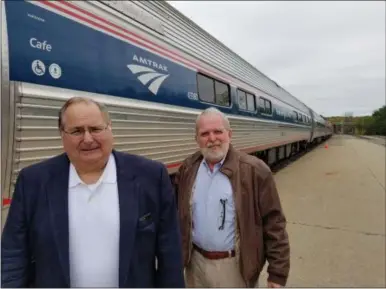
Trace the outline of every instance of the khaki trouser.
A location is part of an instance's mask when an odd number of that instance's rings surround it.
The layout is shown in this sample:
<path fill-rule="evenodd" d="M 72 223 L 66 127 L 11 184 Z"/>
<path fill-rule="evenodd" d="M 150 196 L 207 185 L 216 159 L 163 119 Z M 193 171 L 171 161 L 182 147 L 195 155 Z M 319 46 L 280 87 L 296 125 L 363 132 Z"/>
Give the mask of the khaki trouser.
<path fill-rule="evenodd" d="M 186 287 L 239 287 L 247 287 L 241 276 L 237 262 L 235 257 L 215 260 L 207 259 L 195 250 L 193 250 L 190 263 L 185 272 Z"/>

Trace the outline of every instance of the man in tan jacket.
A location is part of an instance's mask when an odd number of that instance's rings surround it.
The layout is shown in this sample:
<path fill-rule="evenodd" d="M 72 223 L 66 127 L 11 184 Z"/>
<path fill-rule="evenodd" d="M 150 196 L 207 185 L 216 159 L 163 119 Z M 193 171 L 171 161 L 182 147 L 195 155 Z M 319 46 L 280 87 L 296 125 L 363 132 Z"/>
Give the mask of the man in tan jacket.
<path fill-rule="evenodd" d="M 232 133 L 229 122 L 225 115 L 214 108 L 209 108 L 199 115 L 196 122 L 196 140 L 201 150 L 184 160 L 174 179 L 178 199 L 178 205 L 181 230 L 186 282 L 187 287 L 255 287 L 265 262 L 268 261 L 268 287 L 273 288 L 286 286 L 290 265 L 290 250 L 285 218 L 272 174 L 268 166 L 257 158 L 236 150 L 231 144 Z"/>

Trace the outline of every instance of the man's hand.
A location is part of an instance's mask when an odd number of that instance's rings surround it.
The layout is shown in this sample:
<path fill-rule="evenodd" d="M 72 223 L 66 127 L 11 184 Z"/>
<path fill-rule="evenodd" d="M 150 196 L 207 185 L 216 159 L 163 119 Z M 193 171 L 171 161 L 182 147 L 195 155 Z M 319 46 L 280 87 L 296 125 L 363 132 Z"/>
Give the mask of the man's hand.
<path fill-rule="evenodd" d="M 279 284 L 269 281 L 267 281 L 267 287 L 270 288 L 280 288 L 283 287 Z"/>

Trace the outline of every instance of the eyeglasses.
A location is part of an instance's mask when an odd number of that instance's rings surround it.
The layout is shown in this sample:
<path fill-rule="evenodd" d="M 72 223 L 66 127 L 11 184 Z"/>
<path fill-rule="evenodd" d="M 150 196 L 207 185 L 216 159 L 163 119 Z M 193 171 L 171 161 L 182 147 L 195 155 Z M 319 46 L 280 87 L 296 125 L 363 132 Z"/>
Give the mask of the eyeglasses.
<path fill-rule="evenodd" d="M 103 133 L 108 127 L 108 125 L 104 126 L 100 126 L 90 127 L 87 129 L 79 127 L 72 129 L 68 131 L 62 129 L 62 131 L 74 137 L 83 137 L 85 134 L 86 130 L 93 136 L 97 136 Z"/>

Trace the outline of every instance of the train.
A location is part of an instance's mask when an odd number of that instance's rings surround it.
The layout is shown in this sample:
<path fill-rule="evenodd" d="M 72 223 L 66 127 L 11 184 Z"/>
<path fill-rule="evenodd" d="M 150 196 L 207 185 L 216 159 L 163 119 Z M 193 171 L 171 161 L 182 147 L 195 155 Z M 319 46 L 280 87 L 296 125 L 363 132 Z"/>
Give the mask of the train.
<path fill-rule="evenodd" d="M 3 208 L 9 206 L 17 176 L 21 169 L 32 164 L 52 157 L 63 152 L 57 124 L 59 109 L 68 98 L 75 96 L 90 97 L 106 105 L 111 116 L 115 149 L 121 151 L 139 155 L 162 162 L 172 177 L 183 160 L 198 149 L 194 137 L 196 116 L 207 107 L 216 107 L 228 117 L 233 131 L 232 143 L 235 148 L 262 157 L 269 165 L 287 157 L 303 148 L 327 139 L 332 135 L 332 126 L 326 119 L 283 88 L 165 1 L 1 1 L 2 24 L 1 113 L 1 181 Z"/>

